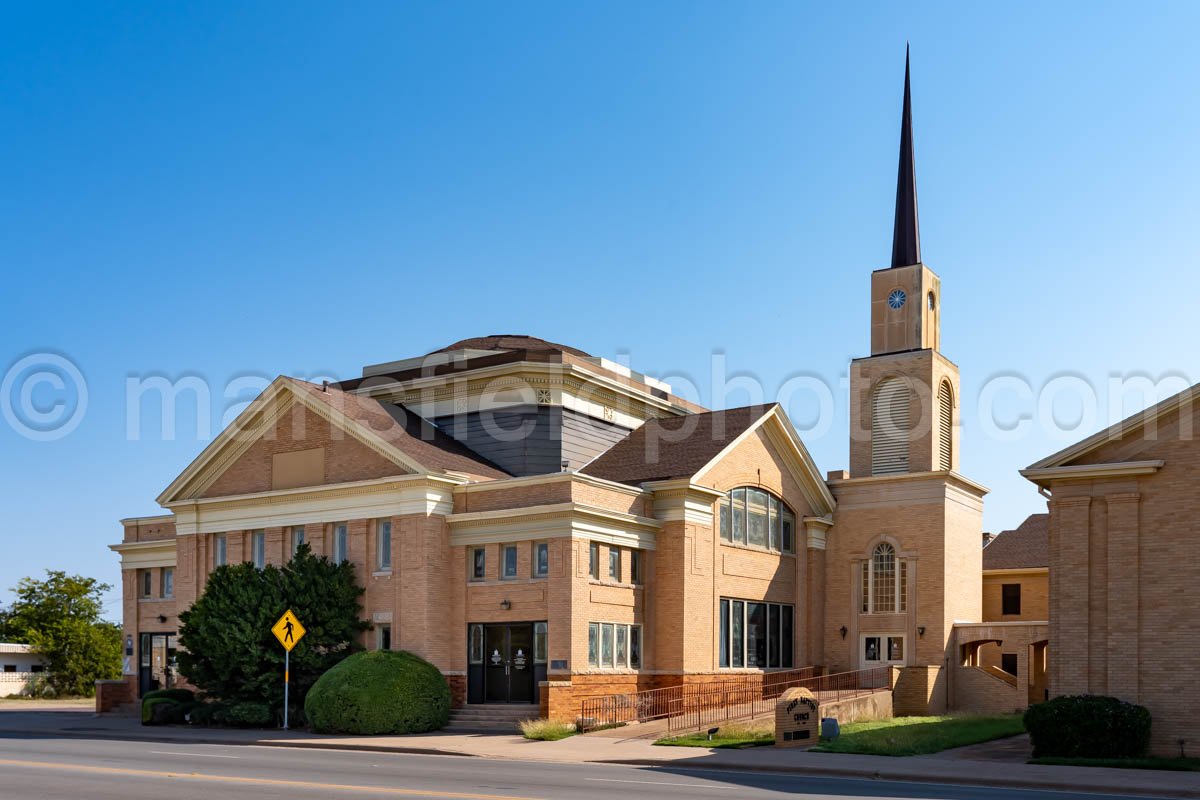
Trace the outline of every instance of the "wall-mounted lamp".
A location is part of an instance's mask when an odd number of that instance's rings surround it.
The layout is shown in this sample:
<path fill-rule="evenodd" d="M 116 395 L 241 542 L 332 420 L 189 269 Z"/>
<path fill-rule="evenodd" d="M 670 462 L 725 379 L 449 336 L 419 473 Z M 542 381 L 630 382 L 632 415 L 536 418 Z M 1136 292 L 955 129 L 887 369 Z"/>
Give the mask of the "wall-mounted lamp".
<path fill-rule="evenodd" d="M 160 623 L 166 623 L 167 619 L 167 616 L 163 614 L 159 614 L 157 618 Z"/>
<path fill-rule="evenodd" d="M 925 626 L 918 626 L 917 631 L 919 636 L 922 637 L 924 636 L 926 630 Z"/>
<path fill-rule="evenodd" d="M 840 632 L 842 639 L 845 639 L 848 633 L 848 628 L 844 625 L 840 627 Z"/>
<path fill-rule="evenodd" d="M 503 599 L 500 604 L 500 607 L 504 610 L 508 611 L 511 607 L 511 602 L 507 599 Z"/>

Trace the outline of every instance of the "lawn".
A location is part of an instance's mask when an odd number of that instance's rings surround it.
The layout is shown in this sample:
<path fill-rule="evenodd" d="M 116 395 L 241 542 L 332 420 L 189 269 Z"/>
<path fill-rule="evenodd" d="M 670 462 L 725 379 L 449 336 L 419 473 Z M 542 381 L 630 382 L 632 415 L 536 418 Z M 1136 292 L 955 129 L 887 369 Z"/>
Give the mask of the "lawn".
<path fill-rule="evenodd" d="M 1005 715 L 962 715 L 897 718 L 848 724 L 842 727 L 841 734 L 836 740 L 820 743 L 813 751 L 894 756 L 909 756 L 933 753 L 948 749 L 1017 735 L 1024 732 L 1021 714 Z"/>
<path fill-rule="evenodd" d="M 772 720 L 758 723 L 736 723 L 723 725 L 710 741 L 706 732 L 695 733 L 677 737 L 669 737 L 657 740 L 655 745 L 733 749 L 774 744 L 774 730 Z"/>
<path fill-rule="evenodd" d="M 1200 771 L 1200 758 L 1126 758 L 1122 759 L 1110 758 L 1077 758 L 1043 757 L 1033 759 L 1028 763 L 1047 765 L 1096 767 L 1177 771 Z"/>

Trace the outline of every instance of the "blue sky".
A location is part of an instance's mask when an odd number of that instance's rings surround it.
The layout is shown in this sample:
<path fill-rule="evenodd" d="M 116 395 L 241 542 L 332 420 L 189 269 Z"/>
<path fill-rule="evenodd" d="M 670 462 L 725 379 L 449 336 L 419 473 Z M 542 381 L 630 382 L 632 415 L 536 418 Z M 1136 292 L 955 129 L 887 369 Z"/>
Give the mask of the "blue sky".
<path fill-rule="evenodd" d="M 1108 397 L 1110 378 L 1146 375 L 1163 390 L 1194 382 L 1200 168 L 1200 78 L 1192 38 L 1200 19 L 1197 5 L 727 4 L 685 2 L 621 4 L 117 4 L 9 6 L 0 36 L 0 259 L 4 265 L 0 371 L 39 353 L 69 358 L 87 382 L 87 407 L 69 436 L 34 442 L 0 419 L 0 492 L 6 525 L 0 601 L 20 577 L 56 567 L 117 581 L 118 518 L 157 512 L 154 497 L 204 447 L 194 408 L 182 410 L 175 437 L 164 442 L 151 415 L 135 440 L 126 431 L 126 378 L 198 376 L 214 388 L 209 428 L 248 391 L 222 396 L 231 379 L 247 376 L 353 377 L 364 364 L 419 354 L 470 335 L 513 331 L 565 342 L 668 379 L 688 376 L 708 391 L 713 353 L 772 393 L 792 375 L 815 375 L 833 387 L 836 416 L 807 441 L 822 471 L 847 465 L 844 379 L 850 358 L 868 354 L 868 274 L 888 264 L 905 41 L 911 40 L 923 258 L 943 279 L 943 351 L 963 370 L 963 472 L 991 487 L 984 527 L 1010 528 L 1042 503 L 1016 470 L 1121 416 Z M 979 418 L 979 400 L 998 375 L 1019 378 L 1035 399 L 998 391 L 1000 426 L 1032 413 L 1024 432 L 1000 438 Z M 41 384 L 31 396 L 37 409 L 75 408 L 78 394 Z M 1096 387 L 1096 415 L 1066 390 L 1036 409 L 1048 381 L 1056 388 Z M 790 409 L 802 427 L 815 408 L 801 396 Z M 1049 431 L 1049 411 L 1069 423 Z"/>

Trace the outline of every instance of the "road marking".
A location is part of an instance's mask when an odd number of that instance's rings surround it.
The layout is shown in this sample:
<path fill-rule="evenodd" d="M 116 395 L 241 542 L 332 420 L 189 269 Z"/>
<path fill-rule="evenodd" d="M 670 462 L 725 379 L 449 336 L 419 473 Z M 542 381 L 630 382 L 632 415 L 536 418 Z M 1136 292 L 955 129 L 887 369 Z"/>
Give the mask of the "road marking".
<path fill-rule="evenodd" d="M 329 790 L 335 797 L 338 792 L 351 792 L 412 797 L 443 798 L 449 800 L 537 800 L 525 797 L 462 792 L 450 792 L 392 787 L 380 787 L 360 785 L 329 784 L 304 781 L 200 774 L 171 771 L 158 771 L 52 762 L 0 759 L 0 765 L 62 771 L 70 771 L 139 777 L 168 778 L 199 781 L 220 782 L 305 789 Z"/>
<path fill-rule="evenodd" d="M 713 788 L 711 784 L 680 783 L 676 782 L 650 781 L 622 779 L 592 778 L 584 778 L 585 781 L 653 785 L 682 787 L 699 788 Z"/>
<path fill-rule="evenodd" d="M 210 754 L 168 751 L 147 751 L 151 754 L 159 754 L 183 756 L 193 757 L 210 758 L 239 759 L 242 757 L 231 755 Z"/>

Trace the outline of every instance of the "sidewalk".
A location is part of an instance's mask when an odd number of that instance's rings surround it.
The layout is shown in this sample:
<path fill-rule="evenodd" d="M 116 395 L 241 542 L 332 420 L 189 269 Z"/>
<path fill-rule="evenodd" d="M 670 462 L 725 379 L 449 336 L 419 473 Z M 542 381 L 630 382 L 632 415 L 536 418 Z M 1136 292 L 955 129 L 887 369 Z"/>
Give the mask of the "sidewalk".
<path fill-rule="evenodd" d="M 1200 773 L 1048 766 L 979 761 L 957 758 L 896 758 L 820 753 L 768 747 L 734 750 L 653 746 L 652 740 L 611 736 L 576 736 L 556 742 L 533 742 L 514 735 L 436 733 L 397 737 L 351 737 L 327 736 L 299 731 L 255 731 L 174 727 L 144 727 L 131 717 L 98 716 L 78 710 L 10 711 L 0 711 L 0 736 L 36 736 L 204 744 L 277 746 L 444 755 L 554 763 L 607 763 L 654 767 L 664 770 L 712 769 L 771 772 L 924 783 L 935 783 L 1188 798 L 1200 798 Z"/>

